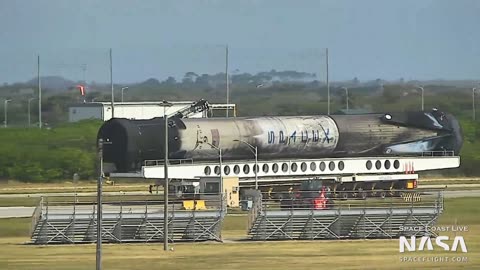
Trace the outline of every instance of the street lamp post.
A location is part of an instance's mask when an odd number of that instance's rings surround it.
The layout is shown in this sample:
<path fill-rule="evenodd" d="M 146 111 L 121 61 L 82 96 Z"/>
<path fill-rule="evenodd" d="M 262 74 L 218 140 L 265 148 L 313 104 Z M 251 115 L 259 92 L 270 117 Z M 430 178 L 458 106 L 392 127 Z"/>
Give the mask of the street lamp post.
<path fill-rule="evenodd" d="M 124 100 L 124 90 L 128 89 L 128 87 L 122 87 L 121 90 L 121 101 L 123 104 Z"/>
<path fill-rule="evenodd" d="M 254 154 L 255 158 L 255 165 L 254 169 L 255 177 L 255 189 L 258 189 L 258 169 L 259 171 L 258 162 L 258 150 L 257 146 L 253 146 L 253 145 L 243 140 L 240 140 L 236 139 L 232 141 L 243 143 L 249 147 L 250 151 Z"/>
<path fill-rule="evenodd" d="M 346 110 L 348 113 L 349 109 L 349 101 L 348 88 L 346 87 L 342 87 L 342 89 L 344 89 L 346 93 Z"/>
<path fill-rule="evenodd" d="M 13 101 L 10 99 L 6 99 L 4 102 L 4 127 L 7 128 L 8 122 L 8 102 Z"/>
<path fill-rule="evenodd" d="M 475 90 L 478 89 L 474 87 L 473 89 L 472 87 L 472 108 L 473 112 L 472 113 L 472 117 L 473 121 L 476 121 L 476 117 L 475 104 Z"/>
<path fill-rule="evenodd" d="M 205 142 L 213 148 L 217 150 L 219 154 L 219 166 L 220 172 L 219 170 L 220 184 L 220 194 L 224 193 L 223 192 L 223 177 L 222 170 L 223 172 L 222 163 L 222 149 L 208 142 Z"/>
<path fill-rule="evenodd" d="M 417 88 L 421 89 L 421 110 L 424 111 L 424 87 L 422 86 L 417 86 Z"/>
<path fill-rule="evenodd" d="M 28 101 L 28 127 L 32 126 L 31 125 L 31 108 L 30 110 L 31 101 L 37 99 L 35 98 L 29 98 Z"/>
<path fill-rule="evenodd" d="M 172 106 L 172 103 L 165 101 L 163 101 L 158 105 L 164 108 L 164 165 L 164 222 L 163 226 L 164 238 L 164 251 L 168 251 L 168 203 L 169 205 L 168 198 L 169 185 L 168 174 L 168 156 L 169 152 L 168 147 L 168 117 L 166 113 L 166 108 Z"/>

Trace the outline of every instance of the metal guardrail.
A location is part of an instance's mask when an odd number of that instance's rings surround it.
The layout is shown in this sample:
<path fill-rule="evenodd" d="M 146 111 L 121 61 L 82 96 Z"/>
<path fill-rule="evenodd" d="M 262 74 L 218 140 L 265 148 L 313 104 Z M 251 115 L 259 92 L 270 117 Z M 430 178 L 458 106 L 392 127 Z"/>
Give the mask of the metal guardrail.
<path fill-rule="evenodd" d="M 43 206 L 43 197 L 41 197 L 40 201 L 39 201 L 34 210 L 31 218 L 30 235 L 32 235 L 38 223 L 41 218 Z"/>
<path fill-rule="evenodd" d="M 283 197 L 274 199 L 268 197 L 255 202 L 260 204 L 257 208 L 253 207 L 250 211 L 248 232 L 252 240 L 327 239 L 342 239 L 395 238 L 401 235 L 436 235 L 435 231 L 429 229 L 437 220 L 439 216 L 443 211 L 443 190 L 433 190 L 429 191 L 405 191 L 399 196 L 382 198 L 378 197 L 364 200 L 360 198 L 338 199 L 333 199 L 322 207 L 318 208 L 312 201 L 317 196 L 310 194 L 297 192 L 294 197 L 290 198 Z M 413 194 L 420 194 L 419 200 L 413 200 Z M 418 231 L 410 228 L 425 228 L 425 231 Z"/>
<path fill-rule="evenodd" d="M 287 209 L 297 209 L 301 210 L 314 209 L 332 209 L 375 208 L 402 208 L 431 207 L 443 210 L 443 190 L 432 190 L 428 191 L 412 190 L 387 190 L 383 191 L 376 191 L 376 196 L 372 198 L 372 191 L 348 191 L 326 192 L 326 203 L 324 208 L 316 208 L 314 200 L 319 199 L 321 194 L 317 191 L 263 193 L 261 201 L 257 201 L 257 205 L 260 202 L 262 211 L 280 210 Z"/>
<path fill-rule="evenodd" d="M 254 223 L 261 212 L 262 210 L 262 196 L 260 193 L 260 196 L 254 198 L 253 201 L 252 208 L 249 210 L 248 215 L 247 231 L 250 231 L 253 227 Z"/>
<path fill-rule="evenodd" d="M 115 206 L 116 205 L 129 205 L 153 207 L 154 206 L 163 206 L 163 195 L 153 194 L 142 194 L 138 195 L 132 194 L 109 194 L 102 196 L 103 205 Z M 51 207 L 71 206 L 72 209 L 88 205 L 97 205 L 97 198 L 95 195 L 83 196 L 53 195 L 46 197 L 42 197 L 42 201 L 38 204 L 44 207 L 37 207 L 35 210 L 45 214 Z M 185 194 L 184 197 L 177 197 L 177 194 L 171 193 L 169 196 L 169 205 L 171 205 L 177 209 L 181 208 L 182 202 L 186 200 L 203 200 L 209 203 L 209 209 L 223 209 L 222 201 L 219 194 L 213 193 L 207 193 Z"/>
<path fill-rule="evenodd" d="M 42 204 L 37 207 L 31 224 L 32 234 L 32 243 L 43 244 L 68 243 L 91 243 L 96 241 L 96 214 L 97 210 L 96 197 L 92 196 L 72 197 L 58 196 L 56 197 L 46 197 Z M 103 227 L 104 241 L 117 243 L 124 242 L 152 242 L 163 241 L 163 201 L 156 195 L 105 195 L 103 199 Z M 197 194 L 198 197 L 184 200 L 173 198 L 169 205 L 168 221 L 170 230 L 168 237 L 170 241 L 201 241 L 210 240 L 221 241 L 220 229 L 226 212 L 226 205 L 218 194 Z"/>
<path fill-rule="evenodd" d="M 429 156 L 427 157 L 434 156 L 455 156 L 455 155 L 454 151 L 424 151 L 426 152 L 422 152 L 422 156 Z"/>

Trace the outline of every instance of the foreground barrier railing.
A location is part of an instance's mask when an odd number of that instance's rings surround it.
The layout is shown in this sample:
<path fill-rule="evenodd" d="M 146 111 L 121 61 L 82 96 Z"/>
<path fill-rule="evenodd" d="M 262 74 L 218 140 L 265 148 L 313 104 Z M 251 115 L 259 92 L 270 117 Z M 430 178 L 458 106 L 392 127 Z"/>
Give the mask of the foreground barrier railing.
<path fill-rule="evenodd" d="M 357 238 L 391 238 L 399 235 L 436 234 L 428 229 L 436 222 L 443 209 L 443 190 L 415 191 L 392 190 L 389 197 L 369 197 L 358 196 L 358 192 L 349 192 L 348 196 L 342 196 L 335 197 L 332 192 L 286 192 L 274 194 L 263 194 L 261 200 L 255 202 L 261 205 L 254 206 L 250 211 L 252 217 L 249 226 L 249 235 L 255 240 L 286 239 L 334 239 Z M 420 228 L 425 228 L 424 231 L 415 231 L 411 228 Z"/>
<path fill-rule="evenodd" d="M 30 235 L 32 235 L 37 225 L 41 218 L 42 211 L 43 205 L 43 197 L 41 197 L 40 201 L 39 201 L 34 210 L 31 218 Z"/>
<path fill-rule="evenodd" d="M 162 197 L 155 195 L 110 195 L 103 197 L 103 220 L 102 237 L 103 241 L 116 243 L 127 242 L 150 242 L 163 241 L 164 237 L 163 233 L 164 207 Z M 91 243 L 96 241 L 96 226 L 97 222 L 96 215 L 97 210 L 96 197 L 90 196 L 76 196 L 76 200 L 72 197 L 49 197 L 44 200 L 43 207 L 38 207 L 32 219 L 32 243 L 42 244 L 65 243 Z M 189 198 L 177 198 L 172 195 L 168 207 L 168 211 L 169 241 L 203 241 L 207 240 L 222 241 L 220 229 L 227 210 L 221 196 L 217 194 L 197 194 Z"/>

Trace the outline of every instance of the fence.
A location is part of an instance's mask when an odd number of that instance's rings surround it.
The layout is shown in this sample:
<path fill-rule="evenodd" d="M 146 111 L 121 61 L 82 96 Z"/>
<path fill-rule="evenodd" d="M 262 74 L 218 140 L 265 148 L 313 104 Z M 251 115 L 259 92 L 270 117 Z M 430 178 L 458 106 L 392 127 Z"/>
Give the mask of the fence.
<path fill-rule="evenodd" d="M 289 194 L 290 197 L 262 194 L 262 199 L 256 200 L 256 204 L 250 211 L 249 236 L 255 240 L 302 239 L 327 239 L 382 238 L 394 238 L 402 235 L 407 236 L 414 235 L 435 234 L 428 228 L 434 225 L 439 216 L 443 211 L 443 191 L 438 190 L 434 191 L 421 192 L 421 200 L 405 199 L 411 197 L 406 195 L 393 197 L 364 199 L 358 198 L 343 200 L 329 198 L 328 194 L 324 198 L 311 192 Z M 422 230 L 415 230 L 415 228 L 422 228 Z M 411 192 L 402 192 L 406 194 Z"/>
<path fill-rule="evenodd" d="M 44 198 L 37 207 L 32 222 L 32 243 L 36 244 L 89 243 L 96 242 L 97 211 L 96 198 L 85 196 L 80 197 L 60 197 Z M 164 205 L 162 200 L 158 200 L 158 196 L 121 195 L 123 196 L 104 196 L 103 200 L 102 237 L 103 242 L 117 243 L 130 242 L 159 242 L 164 240 L 163 228 L 164 212 Z M 173 197 L 168 206 L 168 238 L 170 242 L 179 241 L 221 241 L 221 226 L 226 213 L 225 203 L 218 197 L 209 196 L 206 200 L 201 199 L 204 194 L 199 194 L 199 198 L 192 198 L 192 200 L 181 200 Z"/>

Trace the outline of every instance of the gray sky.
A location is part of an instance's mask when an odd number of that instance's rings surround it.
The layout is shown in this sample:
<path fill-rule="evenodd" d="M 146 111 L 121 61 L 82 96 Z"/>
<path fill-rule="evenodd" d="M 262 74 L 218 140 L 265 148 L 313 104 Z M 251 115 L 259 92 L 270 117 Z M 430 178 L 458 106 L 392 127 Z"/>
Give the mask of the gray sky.
<path fill-rule="evenodd" d="M 35 76 L 36 54 L 41 53 L 43 75 L 60 75 L 80 81 L 83 76 L 81 64 L 87 64 L 86 80 L 108 81 L 108 48 L 113 48 L 114 78 L 116 82 L 134 82 L 153 77 L 163 80 L 169 75 L 180 76 L 187 71 L 202 73 L 223 72 L 224 44 L 230 44 L 230 71 L 248 72 L 275 69 L 279 70 L 290 69 L 325 74 L 323 49 L 329 47 L 331 79 L 336 80 L 357 78 L 364 80 L 380 78 L 387 79 L 438 79 L 480 79 L 480 0 L 399 0 L 395 1 L 379 0 L 310 1 L 254 0 L 145 0 L 139 1 L 117 0 L 43 0 L 0 0 L 0 82 L 12 82 L 29 79 Z"/>

